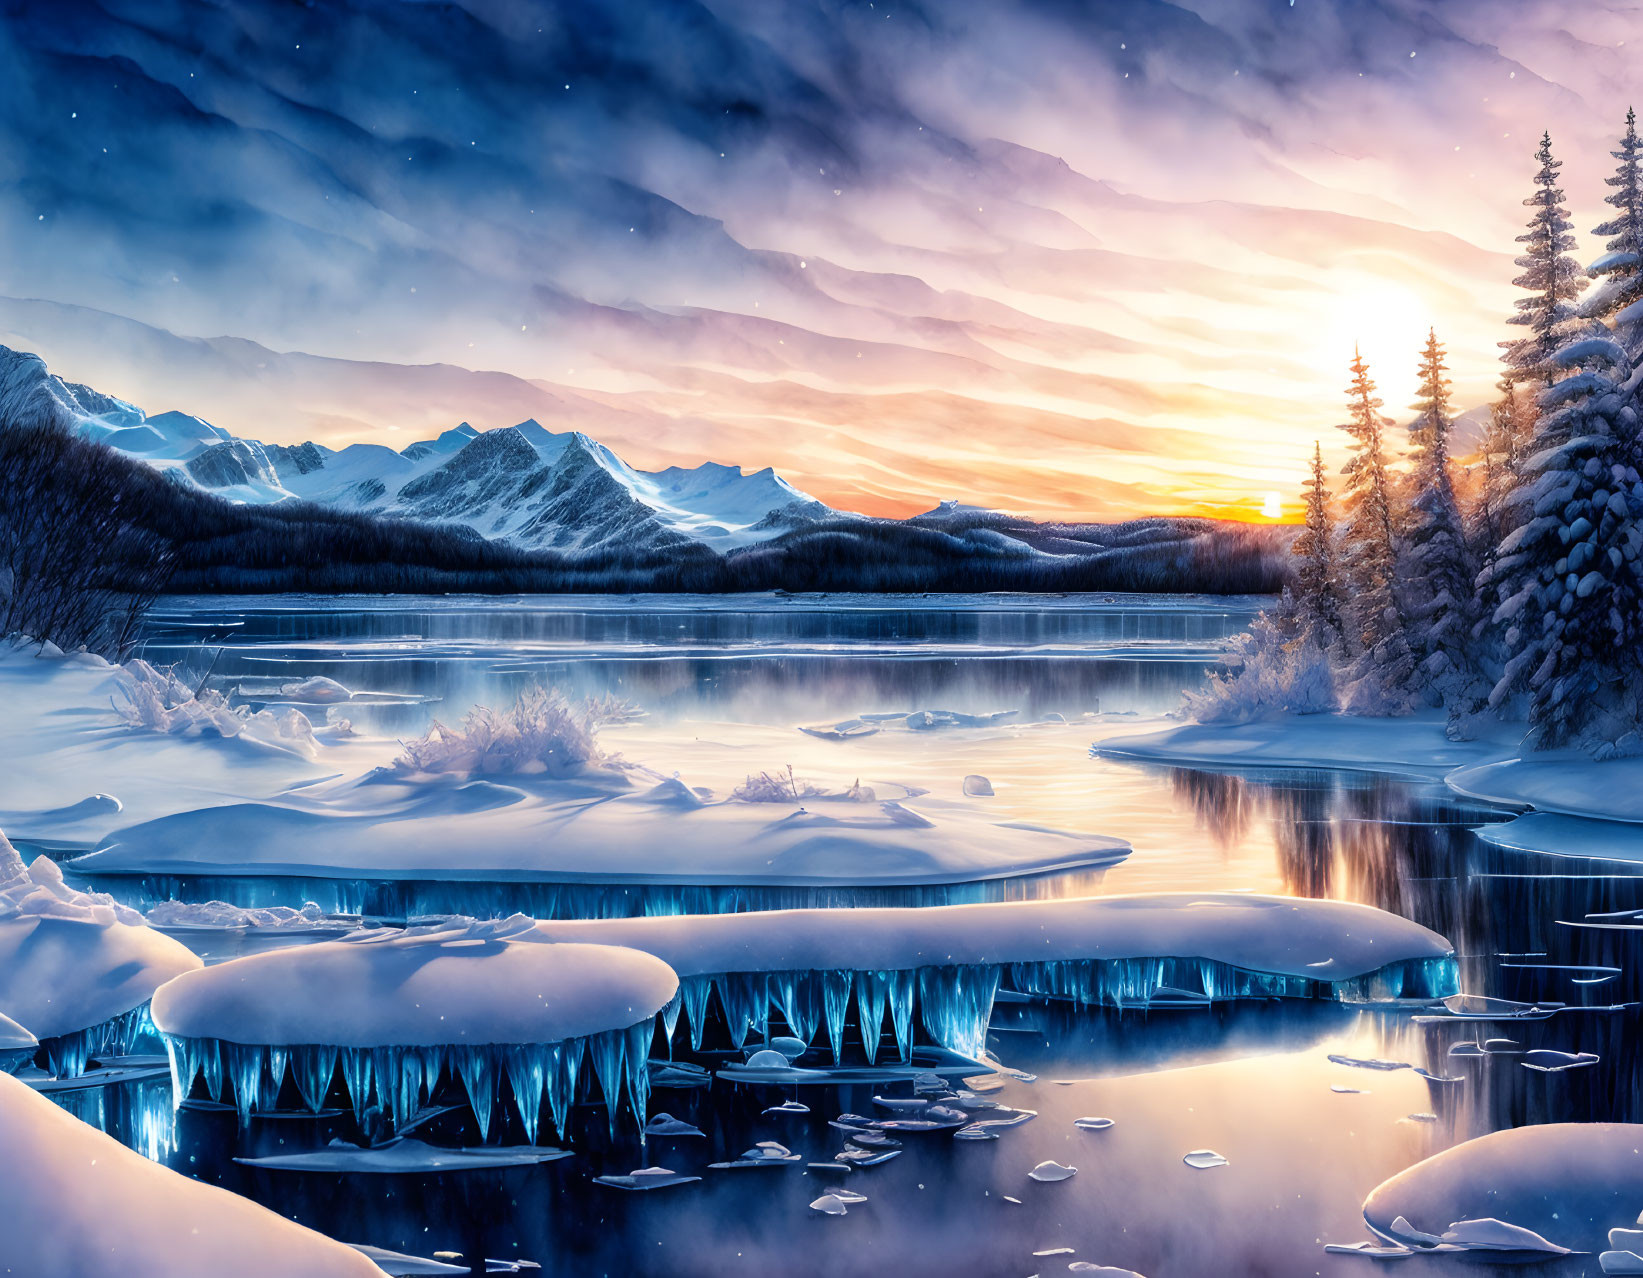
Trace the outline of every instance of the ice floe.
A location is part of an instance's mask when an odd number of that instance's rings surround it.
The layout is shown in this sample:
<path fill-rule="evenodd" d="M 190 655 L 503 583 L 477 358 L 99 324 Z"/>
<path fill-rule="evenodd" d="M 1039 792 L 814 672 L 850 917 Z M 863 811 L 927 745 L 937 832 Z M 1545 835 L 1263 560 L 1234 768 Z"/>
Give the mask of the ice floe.
<path fill-rule="evenodd" d="M 1183 1156 L 1183 1162 L 1190 1167 L 1202 1170 L 1228 1165 L 1230 1161 L 1224 1155 L 1212 1150 L 1202 1149 L 1191 1151 Z"/>
<path fill-rule="evenodd" d="M 915 1013 L 934 1042 L 961 1054 L 980 1055 L 996 989 L 1002 979 L 1017 990 L 1090 1004 L 1147 1005 L 1159 991 L 1192 982 L 1200 999 L 1287 996 L 1367 1000 L 1443 996 L 1455 987 L 1455 965 L 1447 940 L 1409 920 L 1356 904 L 1232 893 L 1168 893 L 1052 902 L 1016 902 L 943 907 L 780 911 L 595 920 L 543 921 L 536 930 L 552 940 L 618 944 L 648 951 L 665 960 L 681 976 L 681 1013 L 698 1048 L 714 995 L 735 1043 L 766 1030 L 775 1012 L 802 1042 L 825 1030 L 836 1062 L 840 1056 L 845 1015 L 854 1006 L 871 1057 L 886 1016 L 904 1061 L 912 1046 Z"/>
<path fill-rule="evenodd" d="M 202 890 L 226 896 L 254 877 L 300 878 L 303 892 L 338 912 L 356 912 L 347 883 L 395 881 L 471 884 L 626 884 L 699 889 L 831 887 L 854 891 L 1006 881 L 1066 871 L 1098 872 L 1128 856 L 1129 845 L 1121 840 L 999 820 L 972 800 L 926 797 L 863 802 L 844 794 L 758 803 L 731 798 L 707 803 L 676 780 L 636 786 L 624 772 L 593 768 L 568 776 L 508 776 L 505 781 L 386 773 L 289 791 L 276 802 L 253 802 L 183 811 L 118 830 L 71 864 L 74 873 L 109 880 L 143 875 L 202 882 Z M 535 912 L 562 915 L 577 894 L 567 890 L 562 901 L 532 902 Z M 330 901 L 316 896 L 315 879 L 336 882 Z"/>
<path fill-rule="evenodd" d="M 288 1067 L 307 1107 L 318 1110 L 339 1071 L 359 1115 L 372 1094 L 397 1128 L 415 1114 L 446 1071 L 460 1080 L 483 1134 L 504 1079 L 528 1139 L 534 1142 L 543 1097 L 561 1134 L 586 1053 L 598 1078 L 613 1128 L 623 1094 L 642 1123 L 649 1087 L 647 1062 L 655 1015 L 674 998 L 678 982 L 667 965 L 650 955 L 620 947 L 548 944 L 523 917 L 495 922 L 457 921 L 399 930 L 362 930 L 343 939 L 259 954 L 188 973 L 163 987 L 152 1004 L 155 1023 L 166 1035 L 179 1100 L 202 1074 L 214 1100 L 229 1081 L 242 1119 L 275 1103 Z"/>
<path fill-rule="evenodd" d="M 0 1074 L 0 1196 L 11 1224 L 0 1230 L 0 1270 L 14 1274 L 58 1278 L 97 1278 L 115 1271 L 125 1278 L 274 1278 L 381 1278 L 382 1270 L 359 1253 L 227 1191 L 175 1173 L 78 1120 L 12 1078 Z"/>
<path fill-rule="evenodd" d="M 1630 1224 L 1643 1200 L 1643 1125 L 1606 1123 L 1561 1123 L 1532 1125 L 1491 1133 L 1444 1151 L 1391 1177 L 1371 1193 L 1363 1206 L 1366 1224 L 1384 1239 L 1419 1250 L 1441 1244 L 1500 1253 L 1562 1254 L 1567 1250 L 1597 1252 L 1608 1242 L 1608 1230 Z"/>
<path fill-rule="evenodd" d="M 1069 1179 L 1077 1174 L 1077 1168 L 1051 1160 L 1046 1160 L 1036 1165 L 1028 1174 L 1029 1178 L 1037 1182 L 1052 1183 Z"/>
<path fill-rule="evenodd" d="M 234 1158 L 236 1162 L 247 1166 L 271 1169 L 348 1174 L 415 1174 L 529 1166 L 571 1157 L 569 1151 L 541 1146 L 452 1148 L 434 1146 L 405 1137 L 372 1147 L 362 1147 L 336 1138 L 321 1149 L 284 1154 Z"/>
<path fill-rule="evenodd" d="M 26 867 L 12 845 L 0 833 L 0 1013 L 24 1027 L 44 1045 L 52 1074 L 78 1074 L 93 1054 L 130 1054 L 148 1030 L 147 1000 L 160 985 L 178 975 L 201 967 L 201 961 L 181 944 L 146 925 L 141 915 L 104 897 L 68 888 L 56 863 L 42 855 Z"/>
<path fill-rule="evenodd" d="M 701 1181 L 699 1176 L 681 1174 L 659 1166 L 637 1169 L 626 1175 L 603 1175 L 594 1177 L 594 1182 L 609 1187 L 631 1191 L 650 1191 Z"/>
<path fill-rule="evenodd" d="M 737 1159 L 709 1164 L 710 1168 L 721 1169 L 791 1166 L 801 1161 L 801 1156 L 794 1153 L 782 1144 L 772 1141 L 763 1141 L 746 1151 Z"/>

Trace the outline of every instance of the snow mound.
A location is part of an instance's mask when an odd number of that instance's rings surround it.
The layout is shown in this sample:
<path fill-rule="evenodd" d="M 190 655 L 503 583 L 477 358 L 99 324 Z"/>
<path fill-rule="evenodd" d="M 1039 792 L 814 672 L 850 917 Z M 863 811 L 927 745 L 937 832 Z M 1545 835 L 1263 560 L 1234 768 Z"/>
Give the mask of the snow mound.
<path fill-rule="evenodd" d="M 1549 752 L 1525 758 L 1508 758 L 1459 769 L 1445 778 L 1449 787 L 1464 796 L 1507 805 L 1532 807 L 1539 812 L 1620 823 L 1643 823 L 1643 758 L 1634 757 L 1595 761 L 1585 752 Z"/>
<path fill-rule="evenodd" d="M 381 1270 L 360 1254 L 236 1195 L 170 1171 L 81 1122 L 16 1080 L 0 1075 L 0 1194 L 10 1221 L 28 1225 L 0 1230 L 0 1270 L 19 1275 L 50 1275 L 54 1278 L 102 1278 L 115 1271 L 125 1278 L 290 1278 L 381 1278 Z"/>
<path fill-rule="evenodd" d="M 651 955 L 620 947 L 551 943 L 533 931 L 533 920 L 519 916 L 499 921 L 449 920 L 401 930 L 365 929 L 338 940 L 258 954 L 190 972 L 164 986 L 153 999 L 154 1024 L 168 1035 L 276 1046 L 315 1044 L 351 1047 L 550 1043 L 632 1026 L 653 1016 L 673 998 L 678 981 L 667 965 Z"/>
<path fill-rule="evenodd" d="M 146 926 L 143 916 L 103 895 L 79 892 L 67 886 L 56 863 L 42 856 L 26 867 L 5 836 L 0 833 L 0 1011 L 44 1041 L 86 1031 L 141 1008 L 159 986 L 179 974 L 200 968 L 200 960 L 176 941 Z"/>
<path fill-rule="evenodd" d="M 1643 1199 L 1643 1125 L 1600 1123 L 1534 1125 L 1492 1133 L 1448 1149 L 1393 1176 L 1372 1192 L 1364 1204 L 1364 1217 L 1373 1233 L 1416 1250 L 1447 1244 L 1471 1250 L 1559 1254 L 1565 1249 L 1598 1253 L 1608 1245 L 1608 1231 L 1632 1224 Z"/>

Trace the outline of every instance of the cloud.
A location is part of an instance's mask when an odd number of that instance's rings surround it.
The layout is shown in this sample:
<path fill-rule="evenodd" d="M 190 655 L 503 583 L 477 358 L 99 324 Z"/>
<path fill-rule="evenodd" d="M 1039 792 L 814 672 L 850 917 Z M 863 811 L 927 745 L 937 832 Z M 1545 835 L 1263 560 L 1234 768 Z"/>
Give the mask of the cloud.
<path fill-rule="evenodd" d="M 1596 222 L 1640 18 L 1631 6 L 1562 6 L 1536 1 L 1234 0 L 816 5 L 749 0 L 292 6 L 270 0 L 63 0 L 23 7 L 0 36 L 0 291 L 128 319 L 75 326 L 14 305 L 5 313 L 73 377 L 273 439 L 350 439 L 528 415 L 596 431 L 643 465 L 710 457 L 778 469 L 841 506 L 903 514 L 949 494 L 1056 517 L 1231 508 L 1297 483 L 1315 437 L 1331 450 L 1346 358 L 1362 342 L 1395 410 L 1409 398 L 1416 333 L 1438 326 L 1469 404 L 1489 394 L 1534 140 L 1544 126 L 1557 138 L 1580 228 Z M 308 353 L 237 381 L 230 351 Z M 155 331 L 233 338 L 203 364 Z"/>

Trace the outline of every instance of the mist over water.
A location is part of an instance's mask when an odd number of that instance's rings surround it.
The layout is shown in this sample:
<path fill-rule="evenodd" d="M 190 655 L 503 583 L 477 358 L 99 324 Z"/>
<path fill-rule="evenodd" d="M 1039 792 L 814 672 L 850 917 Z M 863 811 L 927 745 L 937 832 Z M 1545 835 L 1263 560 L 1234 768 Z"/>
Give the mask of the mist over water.
<path fill-rule="evenodd" d="M 585 1274 L 1051 1274 L 1075 1259 L 1130 1268 L 1150 1277 L 1361 1274 L 1366 1261 L 1322 1254 L 1321 1244 L 1364 1238 L 1360 1203 L 1382 1179 L 1449 1145 L 1506 1125 L 1643 1119 L 1643 1064 L 1634 1014 L 1594 1010 L 1643 997 L 1636 934 L 1580 926 L 1588 913 L 1643 907 L 1643 879 L 1618 866 L 1555 862 L 1482 843 L 1472 830 L 1509 815 L 1455 796 L 1440 783 L 1298 769 L 1236 775 L 1140 766 L 1089 756 L 1092 740 L 1156 727 L 1260 601 L 1192 600 L 729 600 L 285 601 L 172 600 L 157 614 L 145 655 L 210 670 L 217 686 L 270 685 L 319 673 L 392 700 L 343 709 L 364 731 L 405 734 L 545 677 L 574 692 L 615 692 L 641 703 L 649 717 L 609 732 L 624 758 L 722 791 L 749 771 L 792 764 L 802 777 L 899 781 L 953 794 L 967 772 L 990 777 L 998 816 L 1117 835 L 1134 853 L 1081 891 L 1246 890 L 1358 901 L 1414 919 L 1452 939 L 1466 992 L 1589 1007 L 1522 1024 L 1416 1023 L 1411 1012 L 1289 1001 L 1248 1001 L 1177 1010 L 1092 1009 L 1007 997 L 994 1008 L 988 1049 L 1037 1081 L 1010 1080 L 992 1097 L 1038 1116 L 995 1141 L 955 1142 L 948 1133 L 901 1133 L 902 1157 L 846 1175 L 807 1168 L 706 1170 L 760 1140 L 780 1140 L 810 1161 L 828 1161 L 843 1143 L 826 1119 L 873 1110 L 873 1086 L 657 1088 L 649 1104 L 703 1128 L 704 1139 L 611 1142 L 596 1105 L 574 1111 L 566 1160 L 539 1167 L 444 1176 L 342 1177 L 246 1168 L 231 1157 L 313 1148 L 354 1132 L 346 1112 L 237 1125 L 233 1112 L 190 1102 L 171 1124 L 168 1106 L 108 1100 L 109 1126 L 179 1169 L 221 1183 L 334 1236 L 426 1254 L 441 1248 L 539 1260 L 549 1272 Z M 890 729 L 854 742 L 800 735 L 794 725 L 923 708 L 1023 712 L 1007 726 L 925 733 Z M 1596 1067 L 1537 1074 L 1511 1055 L 1451 1057 L 1455 1044 L 1505 1032 L 1524 1047 L 1598 1053 Z M 590 1180 L 656 1163 L 704 1179 L 676 1190 L 625 1195 Z M 808 1202 L 840 1183 L 868 1197 L 839 1219 L 810 1213 Z M 1332 1063 L 1330 1055 L 1420 1065 L 1438 1079 Z M 1045 1158 L 1079 1167 L 1074 1179 L 1038 1185 L 1025 1173 Z M 424 1130 L 449 1144 L 474 1139 L 448 1114 Z M 1229 1165 L 1200 1172 L 1181 1162 L 1187 1151 L 1220 1151 Z M 797 1097 L 812 1113 L 769 1117 L 766 1107 Z M 1076 1117 L 1112 1117 L 1107 1131 L 1079 1130 Z M 731 1059 L 727 1044 L 708 1042 L 708 1065 Z M 1545 1273 L 1585 1273 L 1577 1258 Z"/>

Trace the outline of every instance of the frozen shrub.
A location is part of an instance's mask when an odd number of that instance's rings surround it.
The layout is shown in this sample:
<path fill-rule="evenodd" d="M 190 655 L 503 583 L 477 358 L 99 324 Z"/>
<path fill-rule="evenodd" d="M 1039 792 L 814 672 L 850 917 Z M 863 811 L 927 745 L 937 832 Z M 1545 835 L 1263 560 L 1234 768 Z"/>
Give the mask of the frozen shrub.
<path fill-rule="evenodd" d="M 515 774 L 567 774 L 613 761 L 598 745 L 598 731 L 602 726 L 635 718 L 639 712 L 631 704 L 615 697 L 589 698 L 574 704 L 557 689 L 538 684 L 520 693 L 511 707 L 503 711 L 481 706 L 469 712 L 455 730 L 435 720 L 425 736 L 404 744 L 404 752 L 394 763 L 399 770 L 414 773 Z"/>
<path fill-rule="evenodd" d="M 160 669 L 138 658 L 126 663 L 116 675 L 116 693 L 110 697 L 114 710 L 129 727 L 170 735 L 243 739 L 312 758 L 317 749 L 312 723 L 296 709 L 278 715 L 267 709 L 251 715 L 246 708 L 231 706 L 223 694 L 185 677 L 175 668 Z"/>
<path fill-rule="evenodd" d="M 1340 708 L 1330 656 L 1306 636 L 1286 637 L 1280 622 L 1263 612 L 1246 633 L 1235 638 L 1221 663 L 1225 673 L 1212 673 L 1205 690 L 1185 695 L 1186 714 L 1204 723 L 1242 723 L 1283 714 L 1333 713 Z"/>
<path fill-rule="evenodd" d="M 744 783 L 733 790 L 732 797 L 741 801 L 774 803 L 795 802 L 803 799 L 822 796 L 825 792 L 811 783 L 797 781 L 792 768 L 789 764 L 784 772 L 771 773 L 767 771 L 756 775 L 748 775 Z"/>

